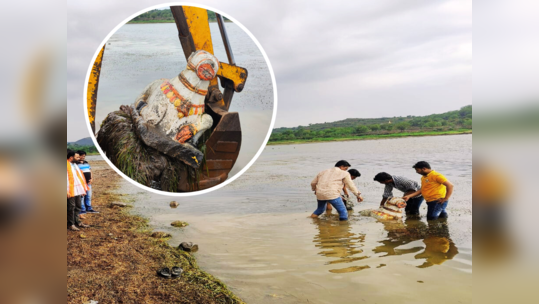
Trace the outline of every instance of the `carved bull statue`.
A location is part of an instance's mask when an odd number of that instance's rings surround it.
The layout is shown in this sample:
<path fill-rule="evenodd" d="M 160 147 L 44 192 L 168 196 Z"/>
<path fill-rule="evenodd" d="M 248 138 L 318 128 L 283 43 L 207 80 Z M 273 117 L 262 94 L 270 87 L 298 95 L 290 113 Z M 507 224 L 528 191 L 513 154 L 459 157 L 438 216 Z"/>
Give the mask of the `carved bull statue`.
<path fill-rule="evenodd" d="M 213 125 L 212 116 L 204 113 L 205 107 L 205 99 L 210 82 L 217 74 L 219 67 L 219 62 L 215 56 L 203 50 L 199 50 L 191 55 L 188 60 L 187 67 L 176 77 L 170 80 L 163 79 L 154 81 L 146 87 L 135 103 L 135 107 L 147 124 L 152 125 L 161 131 L 168 137 L 182 144 L 188 142 L 195 146 L 201 135 Z"/>
<path fill-rule="evenodd" d="M 169 191 L 177 191 L 179 179 L 186 178 L 188 169 L 180 165 L 184 164 L 193 169 L 198 169 L 202 163 L 205 154 L 200 150 L 205 144 L 200 141 L 203 134 L 213 126 L 213 118 L 205 112 L 205 100 L 209 84 L 217 75 L 220 63 L 214 55 L 202 50 L 191 53 L 186 67 L 176 78 L 156 80 L 146 87 L 131 106 L 121 106 L 120 110 L 109 114 L 103 122 L 97 137 L 99 145 L 105 152 L 110 160 L 123 172 L 140 183 L 160 189 L 164 188 Z"/>
<path fill-rule="evenodd" d="M 397 198 L 393 197 L 393 198 L 388 199 L 384 206 L 376 210 L 366 210 L 360 211 L 360 215 L 364 216 L 368 216 L 383 220 L 388 220 L 403 219 L 403 212 L 407 205 L 406 201 L 401 198 Z"/>

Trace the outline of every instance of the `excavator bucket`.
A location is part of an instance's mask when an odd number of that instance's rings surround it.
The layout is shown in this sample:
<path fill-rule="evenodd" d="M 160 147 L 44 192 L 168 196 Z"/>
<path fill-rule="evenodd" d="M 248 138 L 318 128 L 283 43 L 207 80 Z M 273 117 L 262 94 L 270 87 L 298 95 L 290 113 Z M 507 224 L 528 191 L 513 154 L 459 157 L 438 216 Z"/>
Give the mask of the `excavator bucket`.
<path fill-rule="evenodd" d="M 234 93 L 240 93 L 244 88 L 249 72 L 244 68 L 236 66 L 231 47 L 228 38 L 224 21 L 220 15 L 216 14 L 221 33 L 227 54 L 228 63 L 224 62 L 224 58 L 219 58 L 219 70 L 216 77 L 211 81 L 205 100 L 205 112 L 213 118 L 213 124 L 210 135 L 205 144 L 204 164 L 198 170 L 196 183 L 191 182 L 185 171 L 179 180 L 178 191 L 183 192 L 189 192 L 207 189 L 215 186 L 228 179 L 228 175 L 236 163 L 242 145 L 242 134 L 239 113 L 229 111 Z M 187 6 L 172 6 L 171 10 L 179 33 L 179 37 L 186 60 L 196 51 L 201 50 L 214 54 L 213 43 L 210 30 L 208 13 L 205 9 Z M 94 64 L 88 86 L 87 104 L 89 119 L 95 134 L 95 114 L 97 102 L 97 93 L 102 62 L 105 50 L 104 46 Z M 224 91 L 219 90 L 219 82 Z"/>

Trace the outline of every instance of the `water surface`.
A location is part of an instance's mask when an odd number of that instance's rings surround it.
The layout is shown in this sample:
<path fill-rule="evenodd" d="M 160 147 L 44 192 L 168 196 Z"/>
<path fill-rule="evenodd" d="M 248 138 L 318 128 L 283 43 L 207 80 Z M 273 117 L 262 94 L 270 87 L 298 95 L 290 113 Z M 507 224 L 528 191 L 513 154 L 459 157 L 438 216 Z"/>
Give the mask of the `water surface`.
<path fill-rule="evenodd" d="M 149 218 L 156 230 L 171 232 L 174 236 L 170 243 L 176 245 L 183 241 L 192 241 L 199 244 L 198 261 L 204 269 L 220 278 L 248 303 L 471 303 L 472 289 L 472 135 L 426 137 L 281 146 L 268 146 L 254 166 L 237 180 L 217 192 L 191 198 L 180 199 L 179 209 L 169 209 L 170 198 L 147 194 L 126 183 L 124 191 L 137 195 L 134 211 Z M 420 180 L 412 167 L 419 159 L 428 161 L 455 184 L 455 193 L 449 205 L 449 220 L 429 223 L 425 219 L 383 223 L 357 214 L 358 210 L 376 208 L 382 198 L 383 186 L 372 181 L 375 174 L 383 171 Z M 315 221 L 307 217 L 316 209 L 316 200 L 310 189 L 310 182 L 319 171 L 329 168 L 339 159 L 346 159 L 364 175 L 356 183 L 365 196 L 366 202 L 357 208 L 348 223 L 340 223 L 334 215 Z M 188 221 L 190 226 L 180 231 L 168 225 L 175 220 Z M 426 215 L 426 206 L 422 206 L 422 215 Z"/>

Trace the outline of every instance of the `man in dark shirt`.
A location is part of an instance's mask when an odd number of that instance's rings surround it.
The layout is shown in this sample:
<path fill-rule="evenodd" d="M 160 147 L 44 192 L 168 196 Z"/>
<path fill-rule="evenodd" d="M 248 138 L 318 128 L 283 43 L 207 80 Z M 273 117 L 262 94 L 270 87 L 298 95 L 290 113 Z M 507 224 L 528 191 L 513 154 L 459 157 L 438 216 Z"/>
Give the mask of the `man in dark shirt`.
<path fill-rule="evenodd" d="M 385 185 L 385 189 L 381 206 L 384 206 L 389 198 L 394 197 L 393 192 L 395 188 L 401 191 L 406 195 L 411 194 L 421 189 L 421 186 L 416 182 L 407 178 L 398 176 L 393 176 L 387 173 L 384 172 L 377 174 L 374 180 L 380 183 Z M 424 199 L 420 194 L 407 202 L 406 213 L 409 216 L 420 216 L 420 207 L 424 200 Z"/>

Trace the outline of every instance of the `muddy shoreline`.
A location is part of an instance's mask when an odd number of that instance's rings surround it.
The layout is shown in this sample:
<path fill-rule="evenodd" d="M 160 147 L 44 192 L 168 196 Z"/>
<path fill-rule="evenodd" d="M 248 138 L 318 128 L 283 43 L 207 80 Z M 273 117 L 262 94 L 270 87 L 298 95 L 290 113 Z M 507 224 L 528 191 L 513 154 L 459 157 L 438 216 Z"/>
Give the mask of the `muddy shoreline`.
<path fill-rule="evenodd" d="M 129 214 L 130 207 L 124 208 L 110 205 L 114 202 L 126 203 L 129 207 L 132 200 L 129 196 L 118 193 L 121 177 L 108 167 L 105 161 L 93 161 L 94 182 L 93 207 L 102 213 L 87 215 L 85 222 L 92 227 L 79 232 L 67 232 L 67 303 L 86 303 L 93 300 L 102 303 L 162 303 L 166 302 L 183 303 L 244 303 L 220 281 L 199 268 L 194 257 L 169 245 L 165 239 L 151 238 L 152 232 L 144 218 Z M 185 272 L 180 279 L 162 279 L 156 275 L 156 271 L 162 267 L 172 267 L 181 266 Z"/>

